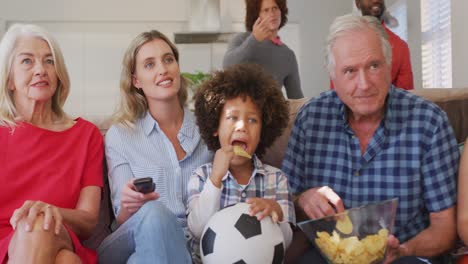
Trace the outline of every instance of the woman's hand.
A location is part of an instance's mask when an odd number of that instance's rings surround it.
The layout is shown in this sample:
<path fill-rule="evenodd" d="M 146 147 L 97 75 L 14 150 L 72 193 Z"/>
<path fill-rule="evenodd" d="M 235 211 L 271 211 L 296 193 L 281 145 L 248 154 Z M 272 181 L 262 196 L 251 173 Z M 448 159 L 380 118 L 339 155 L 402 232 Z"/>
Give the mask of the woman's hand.
<path fill-rule="evenodd" d="M 122 191 L 121 202 L 121 210 L 125 210 L 127 214 L 131 215 L 138 211 L 147 201 L 154 200 L 158 199 L 160 195 L 156 192 L 152 192 L 145 194 L 136 191 L 136 189 L 133 183 L 135 179 L 131 179 L 124 187 Z"/>
<path fill-rule="evenodd" d="M 213 184 L 218 188 L 220 188 L 222 179 L 226 174 L 229 168 L 230 163 L 232 159 L 233 159 L 235 154 L 234 153 L 233 146 L 231 145 L 227 145 L 217 150 L 214 157 L 213 165 L 211 173 L 210 178 Z"/>
<path fill-rule="evenodd" d="M 275 200 L 260 198 L 249 198 L 246 202 L 251 205 L 249 209 L 251 217 L 256 215 L 258 220 L 262 220 L 265 216 L 271 216 L 274 223 L 275 223 L 279 222 L 283 220 L 283 214 L 282 210 L 280 206 Z"/>
<path fill-rule="evenodd" d="M 40 201 L 31 201 L 27 200 L 21 207 L 15 210 L 10 220 L 11 225 L 15 230 L 19 221 L 24 218 L 26 222 L 26 231 L 31 231 L 35 220 L 37 216 L 43 214 L 44 216 L 44 222 L 43 226 L 44 230 L 49 230 L 49 229 L 53 223 L 55 225 L 53 227 L 55 234 L 59 235 L 62 225 L 63 217 L 60 212 L 59 208 L 50 204 Z"/>
<path fill-rule="evenodd" d="M 273 17 L 268 17 L 265 19 L 258 17 L 254 24 L 252 28 L 252 33 L 256 40 L 260 42 L 273 37 L 274 31 L 272 31 L 269 27 L 270 22 L 272 18 Z"/>

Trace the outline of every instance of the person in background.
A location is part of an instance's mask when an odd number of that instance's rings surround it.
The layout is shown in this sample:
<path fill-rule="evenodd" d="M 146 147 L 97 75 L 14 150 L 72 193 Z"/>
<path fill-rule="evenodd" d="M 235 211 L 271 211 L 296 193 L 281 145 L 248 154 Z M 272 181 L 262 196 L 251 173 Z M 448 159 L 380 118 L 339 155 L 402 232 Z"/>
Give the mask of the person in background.
<path fill-rule="evenodd" d="M 391 77 L 391 83 L 396 87 L 408 90 L 414 89 L 413 75 L 412 70 L 410 52 L 407 43 L 389 29 L 383 21 L 382 17 L 386 9 L 385 2 L 384 0 L 355 0 L 356 7 L 360 10 L 363 16 L 374 16 L 381 22 L 388 36 L 388 40 L 391 46 L 392 50 Z"/>
<path fill-rule="evenodd" d="M 0 44 L 0 180 L 2 184 L 0 188 L 0 263 L 97 263 L 96 253 L 82 246 L 80 242 L 90 236 L 98 221 L 102 184 L 103 138 L 96 126 L 81 118 L 72 118 L 64 112 L 63 107 L 70 90 L 70 82 L 62 53 L 53 37 L 44 29 L 35 25 L 25 24 L 14 24 L 7 30 Z"/>
<path fill-rule="evenodd" d="M 412 72 L 410 52 L 407 43 L 389 29 L 386 25 L 383 18 L 386 10 L 385 1 L 383 0 L 355 0 L 355 4 L 356 6 L 363 16 L 372 16 L 377 18 L 382 24 L 388 37 L 388 40 L 392 49 L 391 72 L 391 83 L 396 87 L 408 90 L 413 90 L 414 88 L 413 74 Z M 331 88 L 334 88 L 333 80 L 331 80 Z"/>
<path fill-rule="evenodd" d="M 224 208 L 242 202 L 250 203 L 250 212 L 252 216 L 256 215 L 259 221 L 266 216 L 271 216 L 274 222 L 279 222 L 284 236 L 285 246 L 288 247 L 292 239 L 292 232 L 290 224 L 295 224 L 295 213 L 287 179 L 282 171 L 261 162 L 259 158 L 281 133 L 287 125 L 289 119 L 288 112 L 288 104 L 277 87 L 275 80 L 258 65 L 241 64 L 232 66 L 222 71 L 215 73 L 212 79 L 204 83 L 195 96 L 195 113 L 202 136 L 211 150 L 216 151 L 213 162 L 203 165 L 193 172 L 188 187 L 188 226 L 194 237 L 192 245 L 193 252 L 199 252 L 199 241 L 206 224 L 215 213 Z M 243 154 L 235 150 L 236 147 L 242 150 Z"/>
<path fill-rule="evenodd" d="M 232 65 L 242 63 L 255 63 L 261 65 L 267 72 L 271 74 L 278 83 L 280 90 L 284 85 L 288 99 L 297 99 L 305 97 L 301 88 L 298 65 L 295 54 L 279 37 L 278 32 L 287 22 L 287 18 L 288 10 L 286 0 L 246 0 L 246 13 L 245 24 L 247 32 L 236 35 L 229 44 L 228 48 L 223 61 L 223 67 L 226 68 Z"/>
<path fill-rule="evenodd" d="M 311 100 L 298 113 L 290 138 L 282 168 L 288 177 L 292 191 L 296 196 L 296 204 L 311 220 L 341 212 L 346 209 L 394 198 L 399 199 L 394 228 L 394 236 L 389 236 L 387 262 L 406 263 L 428 263 L 413 256 L 429 258 L 431 262 L 438 263 L 436 257 L 450 250 L 456 240 L 456 225 L 455 208 L 457 191 L 456 180 L 459 158 L 458 146 L 446 114 L 436 105 L 391 84 L 391 48 L 381 24 L 375 17 L 367 16 L 346 15 L 335 19 L 331 26 L 327 41 L 326 54 L 328 71 L 335 84 L 335 90 L 330 90 Z M 309 261 L 318 258 L 311 253 Z"/>
<path fill-rule="evenodd" d="M 100 263 L 192 263 L 191 255 L 186 240 L 190 239 L 185 212 L 187 203 L 187 185 L 192 171 L 212 159 L 212 154 L 207 148 L 201 137 L 193 115 L 185 105 L 187 98 L 186 82 L 181 75 L 179 65 L 179 52 L 173 43 L 159 31 L 153 30 L 139 34 L 131 43 L 124 55 L 120 82 L 121 98 L 120 108 L 115 115 L 115 123 L 106 134 L 105 145 L 112 204 L 116 218 L 117 229 L 103 241 L 98 249 Z M 134 183 L 136 179 L 150 177 L 155 184 L 155 190 L 147 193 L 138 192 Z"/>

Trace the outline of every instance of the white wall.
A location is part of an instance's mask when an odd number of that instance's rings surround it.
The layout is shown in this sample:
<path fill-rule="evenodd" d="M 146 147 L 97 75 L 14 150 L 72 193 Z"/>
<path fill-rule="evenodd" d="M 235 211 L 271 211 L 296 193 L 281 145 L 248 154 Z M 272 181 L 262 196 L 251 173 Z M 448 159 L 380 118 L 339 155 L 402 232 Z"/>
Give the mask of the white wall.
<path fill-rule="evenodd" d="M 350 1 L 337 0 L 333 1 L 322 1 L 296 0 L 289 2 L 290 11 L 293 19 L 298 19 L 300 26 L 300 33 L 302 37 L 300 41 L 301 53 L 301 62 L 300 66 L 301 80 L 304 92 L 307 97 L 315 96 L 329 89 L 329 76 L 325 68 L 325 41 L 328 34 L 329 26 L 336 16 L 347 14 L 353 9 Z"/>
<path fill-rule="evenodd" d="M 189 0 L 135 0 L 131 1 L 117 0 L 81 0 L 77 1 L 65 0 L 13 0 L 0 0 L 0 17 L 7 20 L 50 21 L 126 21 L 130 22 L 135 21 L 185 21 L 188 13 L 187 4 Z"/>
<path fill-rule="evenodd" d="M 0 0 L 0 31 L 4 31 L 10 24 L 17 22 L 30 22 L 43 26 L 53 33 L 59 42 L 62 49 L 71 79 L 71 93 L 65 105 L 65 110 L 72 115 L 89 117 L 110 115 L 114 110 L 119 98 L 119 79 L 123 54 L 130 41 L 140 32 L 151 29 L 158 29 L 172 39 L 174 32 L 184 31 L 187 25 L 188 10 L 187 6 L 188 0 L 136 0 L 132 1 L 114 0 L 101 0 L 97 1 L 87 0 L 74 1 L 44 0 L 39 1 L 31 0 Z M 193 61 L 189 57 L 206 56 L 195 47 L 186 52 L 187 47 L 181 45 L 181 53 L 188 56 L 181 58 Z M 182 62 L 182 71 L 192 71 L 194 68 L 184 68 Z M 208 54 L 208 63 L 211 62 L 211 54 Z"/>
<path fill-rule="evenodd" d="M 61 44 L 72 79 L 72 91 L 66 105 L 66 111 L 76 115 L 107 115 L 113 112 L 119 96 L 118 87 L 122 55 L 130 40 L 142 31 L 155 28 L 172 38 L 175 32 L 186 31 L 189 17 L 190 0 L 136 0 L 132 1 L 114 0 L 81 0 L 77 1 L 61 0 L 0 0 L 0 34 L 12 23 L 25 21 L 42 25 L 52 31 Z M 329 78 L 324 66 L 324 48 L 329 26 L 335 17 L 351 12 L 354 1 L 346 0 L 323 1 L 289 0 L 289 23 L 279 32 L 284 40 L 295 52 L 298 58 L 302 86 L 306 96 L 311 97 L 329 89 Z M 468 1 L 454 0 L 452 4 L 453 50 L 453 83 L 455 87 L 468 87 L 468 76 L 466 72 L 468 57 L 468 34 L 463 11 L 468 10 Z M 212 45 L 204 44 L 196 45 L 190 44 L 178 45 L 181 52 L 181 71 L 208 71 L 220 67 L 226 43 Z M 416 88 L 421 87 L 420 1 L 408 0 L 408 37 Z M 222 31 L 244 31 L 245 0 L 220 0 Z M 387 0 L 390 5 L 394 0 Z"/>
<path fill-rule="evenodd" d="M 52 32 L 59 42 L 64 54 L 71 78 L 72 87 L 70 95 L 65 106 L 65 110 L 72 115 L 99 116 L 108 115 L 112 113 L 119 98 L 118 84 L 121 67 L 121 59 L 128 44 L 138 33 L 154 28 L 161 31 L 172 39 L 174 33 L 187 31 L 190 14 L 190 4 L 192 0 L 138 0 L 132 1 L 114 0 L 101 0 L 97 1 L 87 0 L 73 1 L 43 0 L 39 1 L 31 0 L 0 0 L 0 35 L 10 25 L 17 22 L 26 22 L 38 24 Z M 222 59 L 227 46 L 226 42 L 213 44 L 178 44 L 181 55 L 181 70 L 190 72 L 197 71 L 209 71 L 221 68 Z M 227 32 L 234 31 L 244 31 L 245 4 L 244 0 L 220 0 L 221 6 L 221 14 L 222 30 Z M 282 31 L 282 35 L 288 44 L 296 53 L 301 68 L 307 68 L 306 61 L 302 61 L 300 45 L 300 16 L 297 10 L 301 10 L 297 2 L 291 1 L 291 9 L 290 22 Z"/>
<path fill-rule="evenodd" d="M 453 87 L 468 87 L 468 27 L 466 11 L 468 10 L 468 1 L 464 0 L 451 0 L 452 8 L 452 74 L 453 72 L 452 83 Z"/>
<path fill-rule="evenodd" d="M 9 25 L 19 22 L 35 23 L 48 29 L 57 38 L 63 51 L 70 75 L 72 86 L 70 95 L 65 105 L 65 110 L 72 115 L 89 117 L 110 115 L 114 110 L 119 98 L 119 79 L 123 54 L 130 41 L 140 32 L 151 29 L 158 29 L 172 39 L 174 33 L 187 31 L 190 14 L 189 9 L 192 0 L 138 0 L 132 1 L 114 0 L 101 0 L 97 1 L 87 0 L 73 1 L 43 0 L 39 1 L 31 0 L 0 0 L 0 35 L 4 32 Z M 190 72 L 199 71 L 209 71 L 221 68 L 222 59 L 228 43 L 216 43 L 214 44 L 178 44 L 181 55 L 181 70 Z M 220 0 L 221 6 L 222 30 L 227 32 L 234 31 L 244 31 L 244 15 L 245 9 L 244 0 Z M 295 51 L 301 64 L 299 24 L 295 22 L 291 22 L 284 28 L 282 33 L 291 48 Z"/>
<path fill-rule="evenodd" d="M 408 43 L 410 51 L 411 57 L 411 61 L 413 73 L 414 85 L 416 89 L 422 88 L 422 70 L 421 47 L 421 22 L 420 1 L 412 0 L 407 0 L 408 8 Z"/>
<path fill-rule="evenodd" d="M 466 10 L 468 10 L 468 1 L 464 0 L 453 0 L 451 1 L 452 51 L 452 87 L 468 87 L 468 76 L 467 72 L 468 64 L 468 31 L 466 14 Z M 420 1 L 412 0 L 407 0 L 408 8 L 408 44 L 410 48 L 415 87 L 420 89 L 422 86 L 422 74 L 421 41 L 421 20 Z"/>

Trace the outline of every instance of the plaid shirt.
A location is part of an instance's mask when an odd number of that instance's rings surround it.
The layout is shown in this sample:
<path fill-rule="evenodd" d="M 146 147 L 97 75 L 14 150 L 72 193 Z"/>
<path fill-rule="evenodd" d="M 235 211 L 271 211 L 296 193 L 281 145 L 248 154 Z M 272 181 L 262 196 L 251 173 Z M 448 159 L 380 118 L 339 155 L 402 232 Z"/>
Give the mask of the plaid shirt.
<path fill-rule="evenodd" d="M 287 179 L 284 173 L 279 169 L 262 163 L 258 157 L 253 155 L 254 169 L 252 176 L 246 186 L 239 185 L 233 175 L 229 172 L 223 177 L 222 182 L 223 186 L 221 194 L 220 205 L 219 211 L 228 206 L 243 202 L 248 198 L 256 197 L 275 200 L 281 206 L 283 213 L 283 221 L 295 224 L 295 214 L 294 207 Z M 213 164 L 209 162 L 195 170 L 189 182 L 188 189 L 188 202 L 189 206 L 188 213 L 190 213 L 190 206 L 193 200 L 199 197 L 210 176 Z M 193 236 L 190 244 L 193 253 L 199 253 L 198 245 L 199 241 Z M 202 206 L 206 209 L 208 206 Z"/>
<path fill-rule="evenodd" d="M 426 228 L 429 223 L 429 213 L 443 210 L 453 206 L 456 201 L 456 176 L 458 168 L 459 154 L 454 134 L 445 113 L 435 105 L 417 96 L 392 86 L 387 97 L 385 118 L 375 132 L 364 154 L 361 155 L 359 141 L 347 122 L 346 108 L 334 91 L 329 91 L 310 101 L 299 112 L 292 131 L 282 168 L 288 177 L 293 193 L 299 193 L 311 187 L 329 186 L 340 196 L 346 208 L 356 207 L 368 203 L 398 197 L 399 201 L 395 223 L 394 233 L 401 242 L 408 240 Z"/>

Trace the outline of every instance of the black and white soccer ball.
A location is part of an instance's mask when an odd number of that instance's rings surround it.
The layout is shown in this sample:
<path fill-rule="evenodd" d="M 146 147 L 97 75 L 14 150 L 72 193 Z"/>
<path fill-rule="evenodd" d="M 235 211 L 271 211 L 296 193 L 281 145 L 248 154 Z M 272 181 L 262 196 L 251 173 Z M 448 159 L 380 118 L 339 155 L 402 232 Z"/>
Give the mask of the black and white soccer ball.
<path fill-rule="evenodd" d="M 207 224 L 203 232 L 201 239 L 201 256 L 203 263 L 208 264 L 230 263 L 241 264 L 264 264 L 268 263 L 279 264 L 283 262 L 285 250 L 285 245 L 283 235 L 279 226 L 272 221 L 271 217 L 266 217 L 259 222 L 255 216 L 249 216 L 249 209 L 250 205 L 245 203 L 239 203 L 235 205 L 225 208 L 213 215 Z"/>

